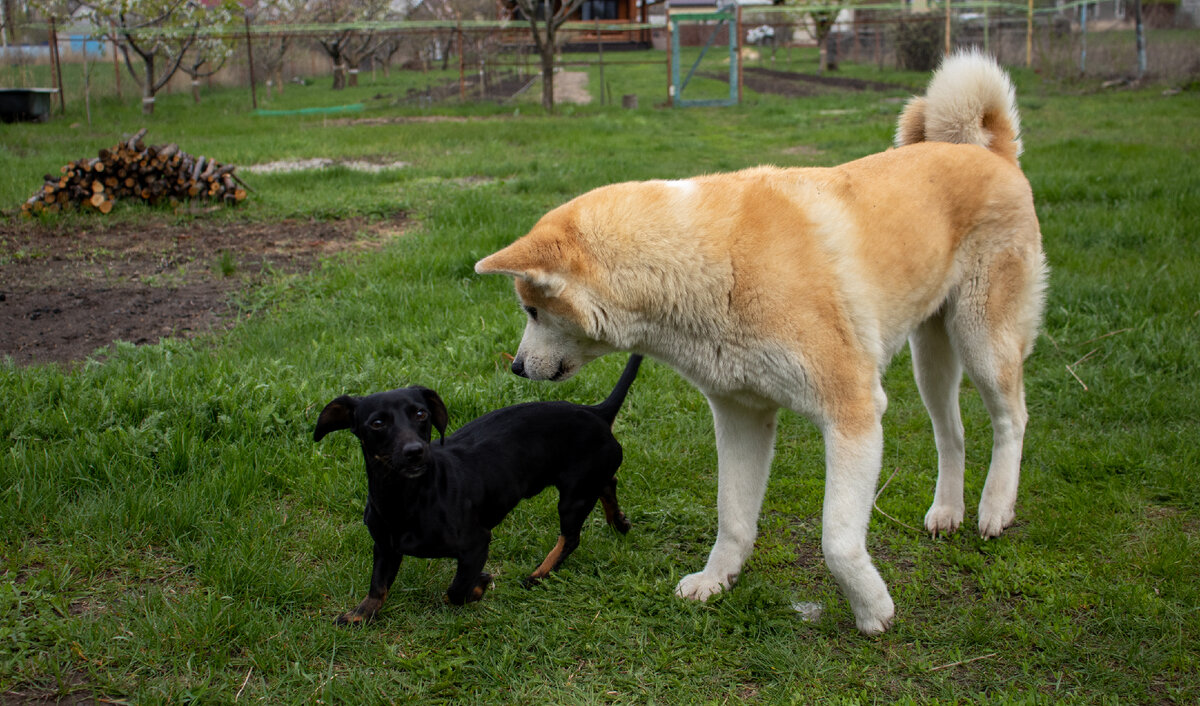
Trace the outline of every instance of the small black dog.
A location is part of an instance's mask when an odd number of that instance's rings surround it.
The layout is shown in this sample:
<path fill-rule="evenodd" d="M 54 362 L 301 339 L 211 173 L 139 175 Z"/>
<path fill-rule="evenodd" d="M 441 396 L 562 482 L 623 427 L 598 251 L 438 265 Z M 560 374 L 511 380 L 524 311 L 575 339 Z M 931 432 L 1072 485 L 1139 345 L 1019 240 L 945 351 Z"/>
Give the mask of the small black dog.
<path fill-rule="evenodd" d="M 599 499 L 608 524 L 624 534 L 630 527 L 616 500 L 616 473 L 622 461 L 622 448 L 611 432 L 612 424 L 638 371 L 642 356 L 633 354 L 611 395 L 594 407 L 561 402 L 526 403 L 489 412 L 464 426 L 446 440 L 444 433 L 449 414 L 435 391 L 421 387 L 404 388 L 362 397 L 340 396 L 322 410 L 313 435 L 316 442 L 334 430 L 351 429 L 361 442 L 369 481 L 364 521 L 374 541 L 374 559 L 368 596 L 354 609 L 337 618 L 339 624 L 369 622 L 381 608 L 404 555 L 431 558 L 457 558 L 457 572 L 447 592 L 448 602 L 458 605 L 481 599 L 492 578 L 483 572 L 493 529 L 522 499 L 533 497 L 552 484 L 559 490 L 560 535 L 554 548 L 526 581 L 536 582 L 558 567 L 578 545 L 582 524 Z M 431 445 L 431 429 L 435 427 L 443 438 L 439 446 Z"/>

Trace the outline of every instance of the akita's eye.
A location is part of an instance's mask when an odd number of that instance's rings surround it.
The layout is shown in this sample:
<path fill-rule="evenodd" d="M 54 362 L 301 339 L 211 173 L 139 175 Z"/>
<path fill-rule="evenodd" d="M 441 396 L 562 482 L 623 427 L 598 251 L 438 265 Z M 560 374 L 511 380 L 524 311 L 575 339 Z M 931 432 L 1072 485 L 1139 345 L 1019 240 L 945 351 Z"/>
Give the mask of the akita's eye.
<path fill-rule="evenodd" d="M 426 421 L 429 417 L 429 413 L 425 410 L 419 410 L 414 414 L 414 418 L 418 421 Z"/>
<path fill-rule="evenodd" d="M 384 419 L 380 418 L 375 418 L 368 423 L 368 425 L 371 429 L 376 430 L 382 429 L 385 425 Z"/>
<path fill-rule="evenodd" d="M 532 320 L 537 321 L 538 312 L 536 308 L 529 306 L 524 307 L 526 312 Z"/>

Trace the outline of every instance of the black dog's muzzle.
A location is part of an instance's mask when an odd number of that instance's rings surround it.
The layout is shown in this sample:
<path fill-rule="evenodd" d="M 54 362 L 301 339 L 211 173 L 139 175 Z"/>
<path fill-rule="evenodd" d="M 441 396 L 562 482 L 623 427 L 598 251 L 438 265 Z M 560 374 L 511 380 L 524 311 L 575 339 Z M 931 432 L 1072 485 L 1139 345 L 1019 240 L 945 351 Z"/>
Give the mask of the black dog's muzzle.
<path fill-rule="evenodd" d="M 406 478 L 411 479 L 418 478 L 426 472 L 426 462 L 427 446 L 421 441 L 411 441 L 404 444 L 400 451 L 402 462 L 399 467 L 399 473 Z"/>

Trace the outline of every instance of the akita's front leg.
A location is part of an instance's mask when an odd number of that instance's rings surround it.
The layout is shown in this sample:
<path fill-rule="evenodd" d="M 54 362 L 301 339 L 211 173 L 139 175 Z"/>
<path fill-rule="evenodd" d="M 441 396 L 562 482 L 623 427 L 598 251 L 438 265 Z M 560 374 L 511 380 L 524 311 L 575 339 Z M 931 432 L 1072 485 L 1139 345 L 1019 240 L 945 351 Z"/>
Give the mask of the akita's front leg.
<path fill-rule="evenodd" d="M 718 457 L 718 535 L 704 569 L 700 572 L 686 576 L 677 584 L 676 595 L 702 601 L 733 585 L 753 548 L 757 531 L 757 522 L 768 480 L 776 430 L 777 406 L 749 407 L 729 399 L 709 396 L 709 402 L 713 413 Z"/>
<path fill-rule="evenodd" d="M 866 548 L 866 537 L 876 485 L 880 470 L 883 443 L 882 428 L 877 414 L 873 423 L 865 422 L 847 425 L 831 425 L 825 429 L 826 459 L 826 481 L 823 511 L 822 548 L 826 563 L 850 603 L 859 631 L 867 635 L 875 635 L 884 632 L 891 626 L 894 615 L 894 603 Z"/>

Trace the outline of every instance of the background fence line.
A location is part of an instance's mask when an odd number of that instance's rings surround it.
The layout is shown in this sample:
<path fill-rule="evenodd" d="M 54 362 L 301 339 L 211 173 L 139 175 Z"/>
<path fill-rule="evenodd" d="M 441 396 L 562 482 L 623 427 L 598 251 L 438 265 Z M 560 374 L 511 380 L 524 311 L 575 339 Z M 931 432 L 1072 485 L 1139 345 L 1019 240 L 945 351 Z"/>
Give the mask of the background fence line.
<path fill-rule="evenodd" d="M 835 68 L 838 62 L 868 62 L 905 67 L 899 45 L 903 28 L 925 24 L 926 42 L 936 39 L 935 58 L 956 47 L 979 46 L 1005 63 L 1029 66 L 1067 79 L 1088 75 L 1113 79 L 1147 72 L 1167 80 L 1193 80 L 1200 64 L 1180 47 L 1200 45 L 1200 34 L 1188 29 L 1168 52 L 1151 52 L 1148 68 L 1145 52 L 1134 61 L 1119 58 L 1128 49 L 1131 55 L 1138 41 L 1130 30 L 1096 33 L 1097 18 L 1088 16 L 1089 1 L 1077 0 L 1053 7 L 994 0 L 963 0 L 932 5 L 932 12 L 917 15 L 904 3 L 873 4 L 854 2 L 744 8 L 743 35 L 756 26 L 771 27 L 772 39 L 745 46 L 769 57 L 761 60 L 775 63 L 781 50 L 790 62 L 791 49 L 814 44 L 801 30 L 809 24 L 809 12 L 826 12 L 838 17 L 826 42 Z M 201 27 L 198 36 L 227 40 L 233 48 L 228 66 L 202 82 L 192 78 L 191 85 L 250 87 L 252 103 L 257 107 L 259 85 L 278 93 L 287 82 L 327 76 L 344 70 L 353 82 L 361 71 L 459 69 L 458 100 L 467 101 L 488 96 L 486 86 L 504 72 L 520 78 L 537 74 L 537 62 L 532 60 L 528 26 L 522 21 L 454 20 L 411 20 L 372 23 L 276 24 L 256 22 L 246 15 L 236 26 Z M 47 33 L 44 45 L 11 45 L 0 49 L 0 84 L 17 87 L 61 86 L 61 63 L 71 65 L 84 76 L 82 92 L 69 83 L 58 99 L 60 112 L 64 101 L 131 97 L 132 81 L 112 39 L 86 36 L 55 23 L 25 25 L 24 30 Z M 650 37 L 653 48 L 666 48 L 664 23 L 592 21 L 566 23 L 560 32 L 566 46 L 590 55 L 559 60 L 572 66 L 617 65 L 624 62 L 655 63 L 656 59 L 615 59 L 611 48 L 602 48 L 596 43 L 612 36 Z M 354 65 L 337 66 L 317 49 L 316 38 L 344 31 L 367 32 L 400 46 L 392 54 L 365 56 Z M 283 41 L 294 45 L 287 55 L 269 61 L 258 47 Z M 177 37 L 180 30 L 143 28 L 133 32 L 138 37 Z M 177 76 L 166 90 L 172 92 L 188 89 L 187 76 Z M 112 64 L 110 79 L 100 66 Z"/>

